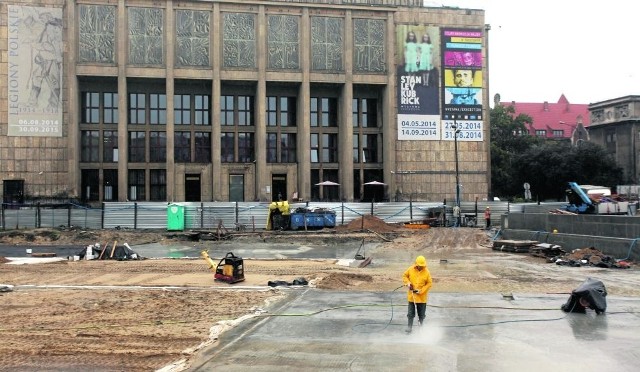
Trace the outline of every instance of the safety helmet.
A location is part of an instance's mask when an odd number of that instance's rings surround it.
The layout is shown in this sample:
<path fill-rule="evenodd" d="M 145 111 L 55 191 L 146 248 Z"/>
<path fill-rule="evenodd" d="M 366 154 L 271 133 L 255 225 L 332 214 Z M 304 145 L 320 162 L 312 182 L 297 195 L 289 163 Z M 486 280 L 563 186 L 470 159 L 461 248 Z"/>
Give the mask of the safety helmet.
<path fill-rule="evenodd" d="M 418 256 L 416 259 L 415 264 L 416 266 L 425 267 L 426 265 L 426 260 L 424 256 Z"/>

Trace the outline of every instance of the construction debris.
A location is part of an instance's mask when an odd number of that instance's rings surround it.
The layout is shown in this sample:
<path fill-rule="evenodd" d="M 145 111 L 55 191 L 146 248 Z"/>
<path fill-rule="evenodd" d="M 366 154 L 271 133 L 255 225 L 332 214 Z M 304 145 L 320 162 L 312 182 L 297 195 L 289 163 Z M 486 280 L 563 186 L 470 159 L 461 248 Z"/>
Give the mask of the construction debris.
<path fill-rule="evenodd" d="M 117 241 L 114 241 L 112 245 L 106 244 L 104 248 L 98 243 L 85 247 L 74 256 L 70 256 L 69 259 L 78 260 L 108 259 L 123 260 L 134 260 L 145 259 L 134 252 L 127 242 L 122 245 L 117 245 Z"/>
<path fill-rule="evenodd" d="M 561 246 L 549 243 L 540 243 L 530 248 L 530 252 L 532 256 L 540 257 L 545 258 L 551 258 L 565 255 L 567 252 L 562 249 Z"/>
<path fill-rule="evenodd" d="M 573 250 L 571 253 L 549 258 L 549 261 L 557 264 L 558 265 L 576 267 L 587 266 L 591 266 L 605 268 L 620 268 L 625 269 L 631 266 L 630 262 L 623 260 L 616 260 L 614 257 L 606 255 L 594 247 L 588 247 L 590 248 L 585 248 Z"/>

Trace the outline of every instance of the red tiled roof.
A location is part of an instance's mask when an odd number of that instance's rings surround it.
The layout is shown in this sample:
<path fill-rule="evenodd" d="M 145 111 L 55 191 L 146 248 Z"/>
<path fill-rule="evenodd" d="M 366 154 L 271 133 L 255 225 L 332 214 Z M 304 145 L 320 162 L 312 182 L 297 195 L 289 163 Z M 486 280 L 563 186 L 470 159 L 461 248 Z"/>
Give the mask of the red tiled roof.
<path fill-rule="evenodd" d="M 557 103 L 541 102 L 543 103 L 505 102 L 499 102 L 503 106 L 514 106 L 516 116 L 521 113 L 529 115 L 533 120 L 533 125 L 529 126 L 530 135 L 535 135 L 536 130 L 546 130 L 547 137 L 553 137 L 553 130 L 564 130 L 563 137 L 570 137 L 578 122 L 581 122 L 585 128 L 589 126 L 590 122 L 590 117 L 588 108 L 588 104 L 573 104 L 568 101 L 563 93 Z"/>

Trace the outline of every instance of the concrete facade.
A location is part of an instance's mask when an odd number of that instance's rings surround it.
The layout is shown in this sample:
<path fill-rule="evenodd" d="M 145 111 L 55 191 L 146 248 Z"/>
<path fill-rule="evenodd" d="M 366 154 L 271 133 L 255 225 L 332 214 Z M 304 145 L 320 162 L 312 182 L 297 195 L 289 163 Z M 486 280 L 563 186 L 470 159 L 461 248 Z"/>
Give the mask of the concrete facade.
<path fill-rule="evenodd" d="M 600 145 L 612 154 L 617 164 L 623 169 L 626 182 L 633 184 L 640 182 L 640 96 L 627 96 L 590 104 L 589 109 L 591 117 L 591 124 L 589 130 L 591 141 Z"/>
<path fill-rule="evenodd" d="M 20 180 L 26 198 L 71 197 L 90 202 L 138 200 L 199 201 L 274 200 L 279 193 L 286 199 L 317 200 L 409 199 L 431 201 L 453 200 L 455 195 L 454 140 L 398 140 L 396 66 L 398 58 L 397 31 L 400 26 L 423 25 L 441 28 L 482 30 L 481 110 L 483 141 L 457 141 L 460 168 L 461 200 L 486 199 L 490 192 L 488 74 L 488 32 L 482 10 L 421 7 L 422 1 L 398 0 L 376 1 L 229 1 L 172 1 L 154 2 L 119 0 L 89 1 L 61 0 L 11 0 L 0 3 L 0 178 L 5 186 Z M 11 45 L 13 32 L 9 7 L 30 7 L 62 9 L 63 45 L 61 96 L 63 117 L 61 135 L 56 137 L 10 134 Z M 316 31 L 320 22 L 339 23 L 340 48 L 318 67 Z M 269 112 L 272 100 L 293 99 L 288 115 L 296 117 L 294 126 L 270 125 Z M 197 125 L 197 98 L 206 99 L 207 124 Z M 313 114 L 322 120 L 324 114 L 336 116 L 329 128 L 313 126 Z M 375 126 L 353 125 L 355 115 L 375 117 Z M 286 149 L 282 137 L 295 138 L 288 160 L 282 160 Z M 330 139 L 332 144 L 314 150 L 310 138 Z M 225 134 L 231 134 L 232 160 L 225 159 Z M 375 180 L 386 183 L 373 193 L 363 183 Z M 195 143 L 199 137 L 210 156 L 195 162 L 202 150 Z M 227 127 L 220 122 L 226 113 L 234 116 L 235 125 Z M 181 126 L 177 117 L 182 112 L 192 116 L 188 125 Z M 243 114 L 254 118 L 245 128 L 237 123 Z M 339 183 L 336 187 L 314 185 L 326 179 Z M 365 102 L 374 105 L 375 112 L 366 112 L 359 106 Z M 313 105 L 330 101 L 328 114 Z M 192 97 L 186 111 L 179 97 Z M 188 145 L 181 148 L 179 132 L 187 137 Z M 137 110 L 146 112 L 141 122 L 134 120 Z M 134 106 L 137 95 L 145 99 L 143 106 Z M 225 97 L 235 100 L 231 110 L 226 105 Z M 271 138 L 277 138 L 277 147 L 268 148 Z M 200 47 L 206 53 L 183 53 Z M 287 39 L 287 32 L 298 32 L 297 38 Z M 327 156 L 328 161 L 317 162 L 316 155 Z M 184 27 L 189 24 L 204 25 L 203 29 Z M 271 150 L 278 161 L 267 161 Z M 178 161 L 182 149 L 188 161 Z M 91 121 L 92 108 L 100 120 Z M 111 121 L 105 120 L 105 112 L 110 109 Z M 100 101 L 91 103 L 93 92 Z M 283 110 L 278 102 L 276 116 Z M 373 153 L 375 161 L 364 160 Z M 243 111 L 244 98 L 249 109 Z M 251 139 L 242 143 L 241 135 Z M 138 150 L 142 160 L 134 159 Z M 162 118 L 154 124 L 155 114 Z M 252 152 L 244 158 L 242 151 Z"/>

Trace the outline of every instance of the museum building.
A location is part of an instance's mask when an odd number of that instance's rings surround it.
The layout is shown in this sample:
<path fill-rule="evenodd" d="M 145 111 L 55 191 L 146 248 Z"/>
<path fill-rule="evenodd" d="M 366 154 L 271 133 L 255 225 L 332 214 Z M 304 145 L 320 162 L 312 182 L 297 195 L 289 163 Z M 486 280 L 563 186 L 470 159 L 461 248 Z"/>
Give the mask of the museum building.
<path fill-rule="evenodd" d="M 422 0 L 312 0 L 308 1 L 212 0 L 158 1 L 126 0 L 11 0 L 0 3 L 0 174 L 3 202 L 19 202 L 44 198 L 76 198 L 88 203 L 119 201 L 270 201 L 280 199 L 322 201 L 454 200 L 457 191 L 462 200 L 486 199 L 490 194 L 488 75 L 488 32 L 483 10 L 422 6 Z"/>

